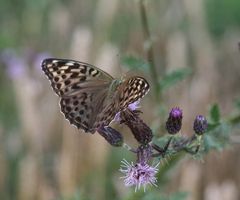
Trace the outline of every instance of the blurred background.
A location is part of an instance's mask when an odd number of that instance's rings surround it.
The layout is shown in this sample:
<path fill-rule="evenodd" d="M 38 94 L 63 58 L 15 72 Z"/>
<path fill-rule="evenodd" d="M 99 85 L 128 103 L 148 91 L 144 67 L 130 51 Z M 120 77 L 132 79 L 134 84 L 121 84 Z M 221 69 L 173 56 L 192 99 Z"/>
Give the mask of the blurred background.
<path fill-rule="evenodd" d="M 70 125 L 64 118 L 58 105 L 59 100 L 52 90 L 49 82 L 41 70 L 41 61 L 47 57 L 70 58 L 90 63 L 106 71 L 115 77 L 120 77 L 130 70 L 144 75 L 151 85 L 151 91 L 141 102 L 142 118 L 153 129 L 156 136 L 162 134 L 168 111 L 176 105 L 183 109 L 184 115 L 182 134 L 191 135 L 194 117 L 198 114 L 207 115 L 210 105 L 218 102 L 222 115 L 227 117 L 236 111 L 236 107 L 240 94 L 240 54 L 238 44 L 240 40 L 240 0 L 150 0 L 146 1 L 136 0 L 70 0 L 49 1 L 45 0 L 34 1 L 30 0 L 0 0 L 0 140 L 0 199 L 41 200 L 69 199 L 73 200 L 114 199 L 158 199 L 235 200 L 240 199 L 240 187 L 239 126 L 232 130 L 234 144 L 230 144 L 224 149 L 216 147 L 219 151 L 211 151 L 203 157 L 203 161 L 194 160 L 189 156 L 182 157 L 159 181 L 159 187 L 148 189 L 146 193 L 140 192 L 136 193 L 131 189 L 125 187 L 119 171 L 120 162 L 124 158 L 130 161 L 136 158 L 124 148 L 111 147 L 99 134 L 85 134 Z M 164 85 L 161 81 L 164 76 L 172 71 L 179 72 L 176 82 Z M 126 143 L 136 145 L 132 137 L 124 127 L 115 125 L 124 135 Z M 154 66 L 155 71 L 149 66 L 148 61 Z"/>

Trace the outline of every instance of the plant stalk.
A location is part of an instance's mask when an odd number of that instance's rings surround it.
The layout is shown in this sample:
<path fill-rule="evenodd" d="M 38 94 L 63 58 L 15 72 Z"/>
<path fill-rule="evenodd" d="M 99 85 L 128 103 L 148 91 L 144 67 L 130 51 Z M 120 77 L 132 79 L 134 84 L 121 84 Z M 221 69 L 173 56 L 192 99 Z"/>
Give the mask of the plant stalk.
<path fill-rule="evenodd" d="M 146 51 L 147 51 L 147 59 L 149 63 L 150 67 L 150 72 L 154 86 L 156 101 L 159 102 L 160 100 L 160 87 L 158 79 L 158 74 L 156 68 L 156 63 L 155 65 L 153 46 L 151 40 L 151 34 L 150 36 L 149 26 L 146 13 L 146 8 L 144 4 L 144 0 L 140 0 L 139 7 L 140 5 L 140 12 L 142 27 L 144 36 L 144 40 L 150 43 L 150 44 Z"/>

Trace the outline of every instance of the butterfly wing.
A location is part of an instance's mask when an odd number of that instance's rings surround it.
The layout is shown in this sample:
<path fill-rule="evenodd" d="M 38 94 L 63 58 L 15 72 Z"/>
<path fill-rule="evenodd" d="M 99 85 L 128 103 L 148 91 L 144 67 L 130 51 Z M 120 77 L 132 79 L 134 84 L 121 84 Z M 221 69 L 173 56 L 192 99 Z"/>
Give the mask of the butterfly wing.
<path fill-rule="evenodd" d="M 116 97 L 116 98 L 119 103 L 120 110 L 122 110 L 128 106 L 129 104 L 133 103 L 142 98 L 149 92 L 150 88 L 149 84 L 143 77 L 135 76 L 136 77 L 131 77 L 129 78 L 120 85 L 118 89 L 118 94 Z"/>
<path fill-rule="evenodd" d="M 113 97 L 113 99 L 109 100 L 109 103 L 97 117 L 97 119 L 94 125 L 94 127 L 107 126 L 114 118 L 117 113 L 123 110 L 128 107 L 128 105 L 137 101 L 143 97 L 147 94 L 150 88 L 149 84 L 145 79 L 141 77 L 135 76 L 136 77 L 131 77 L 126 80 L 119 85 Z"/>
<path fill-rule="evenodd" d="M 101 70 L 92 65 L 85 63 L 77 61 L 64 59 L 49 58 L 42 61 L 42 69 L 47 76 L 51 83 L 51 86 L 58 96 L 68 96 L 73 95 L 81 90 L 88 88 L 93 88 L 97 86 L 101 87 L 103 85 L 107 85 L 113 80 L 112 76 Z"/>
<path fill-rule="evenodd" d="M 104 101 L 107 95 L 107 89 L 103 89 L 103 90 L 96 91 L 80 92 L 77 94 L 72 96 L 68 96 L 61 98 L 60 103 L 61 110 L 65 117 L 65 118 L 69 120 L 70 124 L 71 124 L 75 125 L 78 129 L 82 129 L 86 132 L 89 132 L 94 133 L 95 129 L 93 125 L 96 119 L 97 114 L 103 109 Z M 96 99 L 98 100 L 96 103 Z"/>
<path fill-rule="evenodd" d="M 61 97 L 60 104 L 61 110 L 70 123 L 88 132 L 93 132 L 92 127 L 95 121 L 97 113 L 100 112 L 104 104 L 103 103 L 107 95 L 109 87 L 113 79 L 113 77 L 105 72 L 89 64 L 72 60 L 51 58 L 45 59 L 42 63 L 42 69 L 47 76 L 51 83 L 51 85 L 56 94 Z"/>

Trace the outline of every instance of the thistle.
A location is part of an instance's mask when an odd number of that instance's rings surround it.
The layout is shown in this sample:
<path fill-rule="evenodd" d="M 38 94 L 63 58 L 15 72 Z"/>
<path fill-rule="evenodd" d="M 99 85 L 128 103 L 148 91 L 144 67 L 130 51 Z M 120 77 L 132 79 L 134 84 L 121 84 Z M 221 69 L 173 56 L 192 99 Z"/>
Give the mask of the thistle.
<path fill-rule="evenodd" d="M 124 159 L 121 166 L 120 171 L 126 175 L 120 178 L 124 178 L 124 182 L 125 186 L 129 187 L 131 186 L 135 186 L 135 192 L 142 187 L 144 188 L 144 193 L 147 185 L 152 185 L 157 186 L 156 184 L 157 180 L 156 177 L 155 177 L 158 171 L 158 167 L 159 163 L 158 164 L 154 166 L 149 166 L 148 162 L 152 155 L 152 148 L 149 144 L 145 146 L 140 146 L 137 150 L 137 162 L 134 164 L 133 162 L 129 163 Z"/>
<path fill-rule="evenodd" d="M 166 122 L 166 130 L 167 130 L 169 134 L 175 134 L 179 132 L 182 126 L 182 117 L 183 119 L 182 110 L 179 108 L 174 108 L 170 111 L 168 119 Z"/>
<path fill-rule="evenodd" d="M 194 121 L 193 128 L 194 132 L 198 135 L 202 135 L 205 131 L 206 132 L 208 125 L 207 121 L 205 117 L 201 115 L 200 115 L 196 116 L 196 117 Z"/>
<path fill-rule="evenodd" d="M 127 109 L 124 111 L 122 111 L 120 116 L 122 120 L 121 123 L 123 123 L 129 127 L 135 138 L 140 144 L 147 144 L 152 141 L 152 137 L 153 137 L 152 131 L 143 121 L 139 116 L 139 111 L 135 110 L 136 111 L 129 110 L 131 109 Z"/>
<path fill-rule="evenodd" d="M 118 146 L 122 146 L 123 142 L 123 138 L 121 134 L 122 133 L 120 133 L 116 130 L 108 126 L 104 127 L 99 127 L 97 131 L 97 132 L 107 140 L 107 142 L 113 146 L 120 147 Z"/>

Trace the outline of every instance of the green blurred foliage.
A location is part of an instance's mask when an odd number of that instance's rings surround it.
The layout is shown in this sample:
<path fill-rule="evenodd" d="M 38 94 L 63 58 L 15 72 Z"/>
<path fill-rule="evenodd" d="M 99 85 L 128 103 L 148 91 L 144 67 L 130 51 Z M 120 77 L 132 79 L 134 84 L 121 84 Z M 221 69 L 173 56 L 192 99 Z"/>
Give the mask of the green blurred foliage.
<path fill-rule="evenodd" d="M 159 81 L 160 87 L 162 92 L 163 92 L 171 87 L 172 87 L 177 84 L 181 81 L 185 79 L 190 75 L 191 75 L 192 70 L 189 68 L 181 68 L 165 74 Z"/>
<path fill-rule="evenodd" d="M 210 122 L 214 123 L 218 123 L 220 120 L 220 110 L 218 104 L 215 104 L 211 106 L 210 113 Z"/>
<path fill-rule="evenodd" d="M 127 69 L 134 70 L 138 70 L 149 73 L 149 66 L 148 61 L 147 63 L 144 59 L 129 55 L 130 56 L 126 56 L 122 58 L 121 62 L 123 66 L 127 66 L 129 68 Z"/>
<path fill-rule="evenodd" d="M 221 37 L 229 30 L 234 29 L 234 27 L 240 27 L 240 11 L 239 13 L 240 7 L 240 1 L 236 0 L 205 0 L 205 3 L 207 18 L 208 27 L 213 36 L 217 38 Z"/>
<path fill-rule="evenodd" d="M 12 129 L 16 129 L 16 127 L 19 127 L 19 115 L 18 111 L 17 104 L 14 91 L 11 82 L 7 76 L 6 78 L 3 68 L 0 68 L 0 89 L 1 93 L 0 98 L 0 121 L 4 127 L 11 130 Z M 6 88 L 6 83 L 8 83 L 7 86 Z"/>

